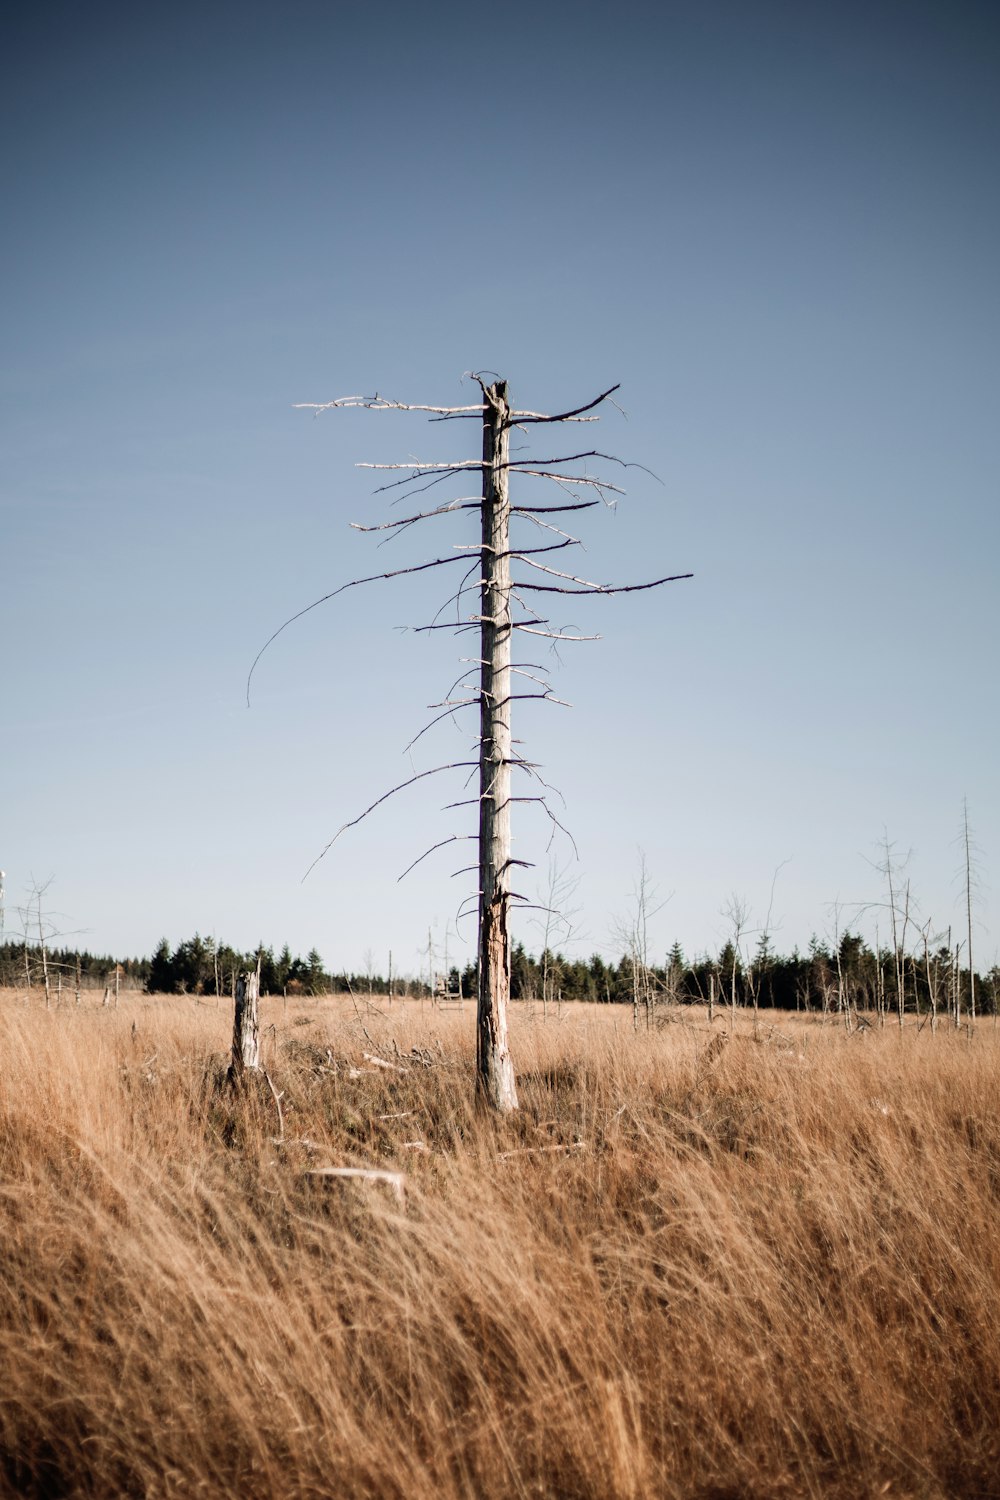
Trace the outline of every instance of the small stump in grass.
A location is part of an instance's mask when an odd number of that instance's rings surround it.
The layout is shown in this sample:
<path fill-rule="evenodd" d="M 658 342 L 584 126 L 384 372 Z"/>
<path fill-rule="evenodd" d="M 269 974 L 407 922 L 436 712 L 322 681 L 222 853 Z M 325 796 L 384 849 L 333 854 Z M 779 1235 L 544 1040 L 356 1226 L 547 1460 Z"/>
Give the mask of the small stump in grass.
<path fill-rule="evenodd" d="M 232 1056 L 228 1076 L 229 1084 L 237 1084 L 243 1081 L 247 1072 L 260 1072 L 259 1001 L 260 958 L 256 970 L 242 973 L 236 978 L 235 1005 Z"/>

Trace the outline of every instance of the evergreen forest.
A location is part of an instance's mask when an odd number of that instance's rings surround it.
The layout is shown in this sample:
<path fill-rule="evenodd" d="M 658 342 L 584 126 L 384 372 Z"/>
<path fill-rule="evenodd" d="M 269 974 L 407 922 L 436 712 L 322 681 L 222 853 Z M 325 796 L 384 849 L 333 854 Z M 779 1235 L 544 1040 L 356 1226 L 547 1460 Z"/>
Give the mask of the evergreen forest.
<path fill-rule="evenodd" d="M 696 1003 L 764 1010 L 829 1012 L 997 1015 L 1000 968 L 974 975 L 962 962 L 961 950 L 942 943 L 873 949 L 860 935 L 845 931 L 836 945 L 814 937 L 805 953 L 777 954 L 764 936 L 750 952 L 727 941 L 717 955 L 688 959 L 677 942 L 659 963 L 651 962 L 632 945 L 615 963 L 596 953 L 584 960 L 546 949 L 536 956 L 518 942 L 512 952 L 511 999 L 557 1005 L 573 1001 L 630 1006 L 651 1013 L 659 1005 Z M 246 953 L 197 933 L 173 947 L 164 937 L 151 956 L 118 958 L 21 938 L 0 943 L 0 985 L 43 985 L 59 994 L 87 989 L 140 988 L 151 994 L 229 995 L 238 973 L 260 964 L 263 995 L 308 996 L 348 992 L 358 995 L 469 998 L 477 993 L 477 969 L 474 963 L 413 977 L 369 970 L 360 973 L 328 967 L 315 947 L 304 957 L 263 945 Z"/>

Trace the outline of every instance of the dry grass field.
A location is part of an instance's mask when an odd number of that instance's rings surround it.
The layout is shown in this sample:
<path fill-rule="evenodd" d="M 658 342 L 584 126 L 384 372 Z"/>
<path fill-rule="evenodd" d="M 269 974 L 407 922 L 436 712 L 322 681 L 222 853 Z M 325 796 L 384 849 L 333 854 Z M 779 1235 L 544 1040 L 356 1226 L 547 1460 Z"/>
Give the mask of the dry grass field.
<path fill-rule="evenodd" d="M 384 1016 L 340 1002 L 263 1002 L 265 1065 L 282 1102 L 283 1122 L 266 1083 L 237 1098 L 218 1086 L 232 1021 L 225 1003 L 123 996 L 118 1010 L 89 1003 L 50 1010 L 10 991 L 0 994 L 0 1491 L 25 1496 L 385 1497 L 389 1500 L 510 1497 L 918 1497 L 1000 1496 L 1000 1034 L 986 1021 L 973 1037 L 911 1026 L 858 1035 L 788 1016 L 715 1045 L 703 1012 L 633 1035 L 630 1012 L 568 1007 L 559 1020 L 513 1007 L 512 1033 L 523 1111 L 509 1122 L 481 1117 L 472 1101 L 473 1016 L 395 1003 Z M 346 1165 L 406 1174 L 401 1194 L 391 1182 L 316 1175 L 319 1168 Z"/>

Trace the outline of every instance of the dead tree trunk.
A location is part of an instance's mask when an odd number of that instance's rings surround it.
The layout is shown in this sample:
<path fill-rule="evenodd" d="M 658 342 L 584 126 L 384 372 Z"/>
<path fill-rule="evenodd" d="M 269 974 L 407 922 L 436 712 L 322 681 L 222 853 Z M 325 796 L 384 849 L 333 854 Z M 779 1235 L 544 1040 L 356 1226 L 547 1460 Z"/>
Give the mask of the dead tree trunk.
<path fill-rule="evenodd" d="M 260 1067 L 259 1004 L 260 957 L 256 969 L 237 975 L 231 1064 L 229 1071 L 230 1082 L 240 1080 L 246 1072 L 258 1071 Z"/>
<path fill-rule="evenodd" d="M 481 619 L 479 846 L 479 983 L 477 1029 L 477 1085 L 486 1102 L 503 1113 L 518 1109 L 514 1069 L 508 1046 L 507 1011 L 510 995 L 511 963 L 509 928 L 511 848 L 511 648 L 513 629 L 511 606 L 509 463 L 509 407 L 506 381 L 484 388 Z"/>
<path fill-rule="evenodd" d="M 479 889 L 468 899 L 478 901 L 479 989 L 477 1027 L 477 1094 L 501 1113 L 517 1109 L 516 1081 L 508 1046 L 507 1015 L 511 981 L 510 912 L 512 902 L 526 899 L 511 890 L 511 868 L 524 862 L 511 858 L 511 767 L 533 774 L 536 770 L 521 755 L 512 755 L 511 704 L 514 696 L 559 703 L 538 664 L 511 661 L 514 630 L 560 642 L 596 639 L 558 626 L 523 596 L 608 596 L 654 588 L 692 575 L 676 574 L 633 585 L 612 585 L 579 577 L 537 559 L 582 543 L 550 522 L 552 513 L 584 511 L 624 492 L 605 477 L 579 471 L 587 459 L 621 462 L 595 448 L 558 456 L 510 458 L 510 427 L 597 421 L 597 409 L 619 388 L 615 385 L 581 406 L 553 414 L 511 410 L 506 382 L 498 377 L 488 386 L 475 374 L 483 400 L 464 406 L 417 405 L 358 395 L 303 406 L 314 411 L 359 407 L 375 410 L 423 411 L 441 420 L 482 420 L 482 457 L 451 462 L 366 463 L 360 467 L 404 473 L 379 488 L 419 485 L 418 493 L 446 479 L 462 480 L 478 469 L 482 476 L 482 498 L 460 497 L 398 519 L 357 527 L 366 532 L 399 533 L 415 524 L 458 511 L 481 510 L 481 539 L 477 547 L 464 544 L 443 557 L 347 581 L 284 622 L 264 644 L 250 668 L 246 692 L 262 654 L 294 619 L 351 588 L 454 564 L 467 569 L 453 600 L 459 613 L 466 595 L 479 589 L 479 614 L 452 624 L 436 620 L 418 630 L 480 628 L 480 656 L 454 685 L 466 695 L 433 706 L 442 709 L 415 738 L 458 712 L 480 707 L 478 759 L 447 763 L 417 773 L 391 788 L 338 830 L 314 861 L 315 865 L 345 831 L 359 823 L 391 796 L 436 773 L 479 769 Z M 563 492 L 556 505 L 517 502 L 514 510 L 547 534 L 538 546 L 511 548 L 509 478 L 511 470 L 530 480 L 556 484 Z M 440 840 L 407 867 L 403 875 L 434 851 L 471 836 L 463 833 Z M 556 829 L 562 829 L 543 794 L 516 799 L 538 804 Z M 512 693 L 511 680 L 516 671 L 538 689 Z M 512 582 L 512 559 L 529 571 Z M 475 666 L 479 665 L 479 691 L 475 689 Z"/>

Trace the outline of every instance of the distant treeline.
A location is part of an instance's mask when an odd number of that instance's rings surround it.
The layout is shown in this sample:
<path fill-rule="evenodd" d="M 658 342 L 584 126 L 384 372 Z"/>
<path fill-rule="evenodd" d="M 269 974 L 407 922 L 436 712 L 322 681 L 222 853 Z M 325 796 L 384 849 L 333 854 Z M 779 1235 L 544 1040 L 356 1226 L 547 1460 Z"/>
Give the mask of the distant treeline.
<path fill-rule="evenodd" d="M 89 951 L 45 946 L 44 951 L 38 940 L 30 938 L 0 943 L 0 984 L 12 987 L 43 983 L 46 973 L 52 987 L 73 988 L 78 982 L 81 988 L 92 989 L 115 985 L 116 973 L 121 988 L 133 988 L 144 983 L 144 977 L 149 968 L 149 960 L 132 958 L 118 960 L 112 956 L 94 954 Z"/>
<path fill-rule="evenodd" d="M 948 1013 L 957 1003 L 964 1015 L 973 995 L 972 978 L 954 951 L 945 946 L 918 951 L 872 950 L 860 936 L 846 932 L 836 947 L 814 937 L 804 955 L 796 949 L 788 956 L 776 954 L 765 939 L 748 955 L 727 942 L 718 955 L 688 960 L 676 942 L 661 966 L 644 962 L 637 952 L 626 953 L 615 966 L 596 955 L 584 962 L 546 951 L 536 960 L 519 945 L 513 949 L 511 994 L 516 998 L 539 998 L 641 1005 L 707 1003 L 764 1009 L 890 1011 Z M 995 1014 L 1000 986 L 1000 969 L 995 967 L 987 976 L 975 975 L 976 1011 L 981 1014 Z M 468 992 L 475 993 L 476 967 L 470 965 L 461 977 Z"/>
<path fill-rule="evenodd" d="M 974 995 L 978 1014 L 997 1013 L 1000 968 L 973 977 L 960 961 L 960 953 L 943 945 L 915 950 L 871 949 L 859 935 L 845 933 L 836 947 L 814 938 L 805 954 L 778 955 L 762 940 L 750 954 L 727 943 L 718 955 L 688 960 L 676 942 L 661 965 L 645 961 L 638 952 L 627 953 L 615 964 L 595 954 L 585 961 L 546 950 L 536 958 L 517 943 L 512 952 L 512 999 L 557 1003 L 568 1001 L 639 1005 L 703 1003 L 770 1009 L 937 1013 L 969 1012 Z M 173 948 L 165 937 L 150 958 L 120 958 L 61 948 L 43 948 L 38 942 L 10 941 L 0 945 L 0 982 L 8 985 L 39 984 L 47 967 L 51 986 L 94 988 L 117 984 L 162 994 L 231 994 L 237 973 L 260 965 L 263 994 L 308 995 L 338 992 L 427 996 L 433 990 L 467 998 L 477 993 L 477 965 L 422 979 L 328 970 L 315 947 L 302 959 L 285 945 L 277 955 L 270 946 L 246 953 L 197 934 Z"/>

